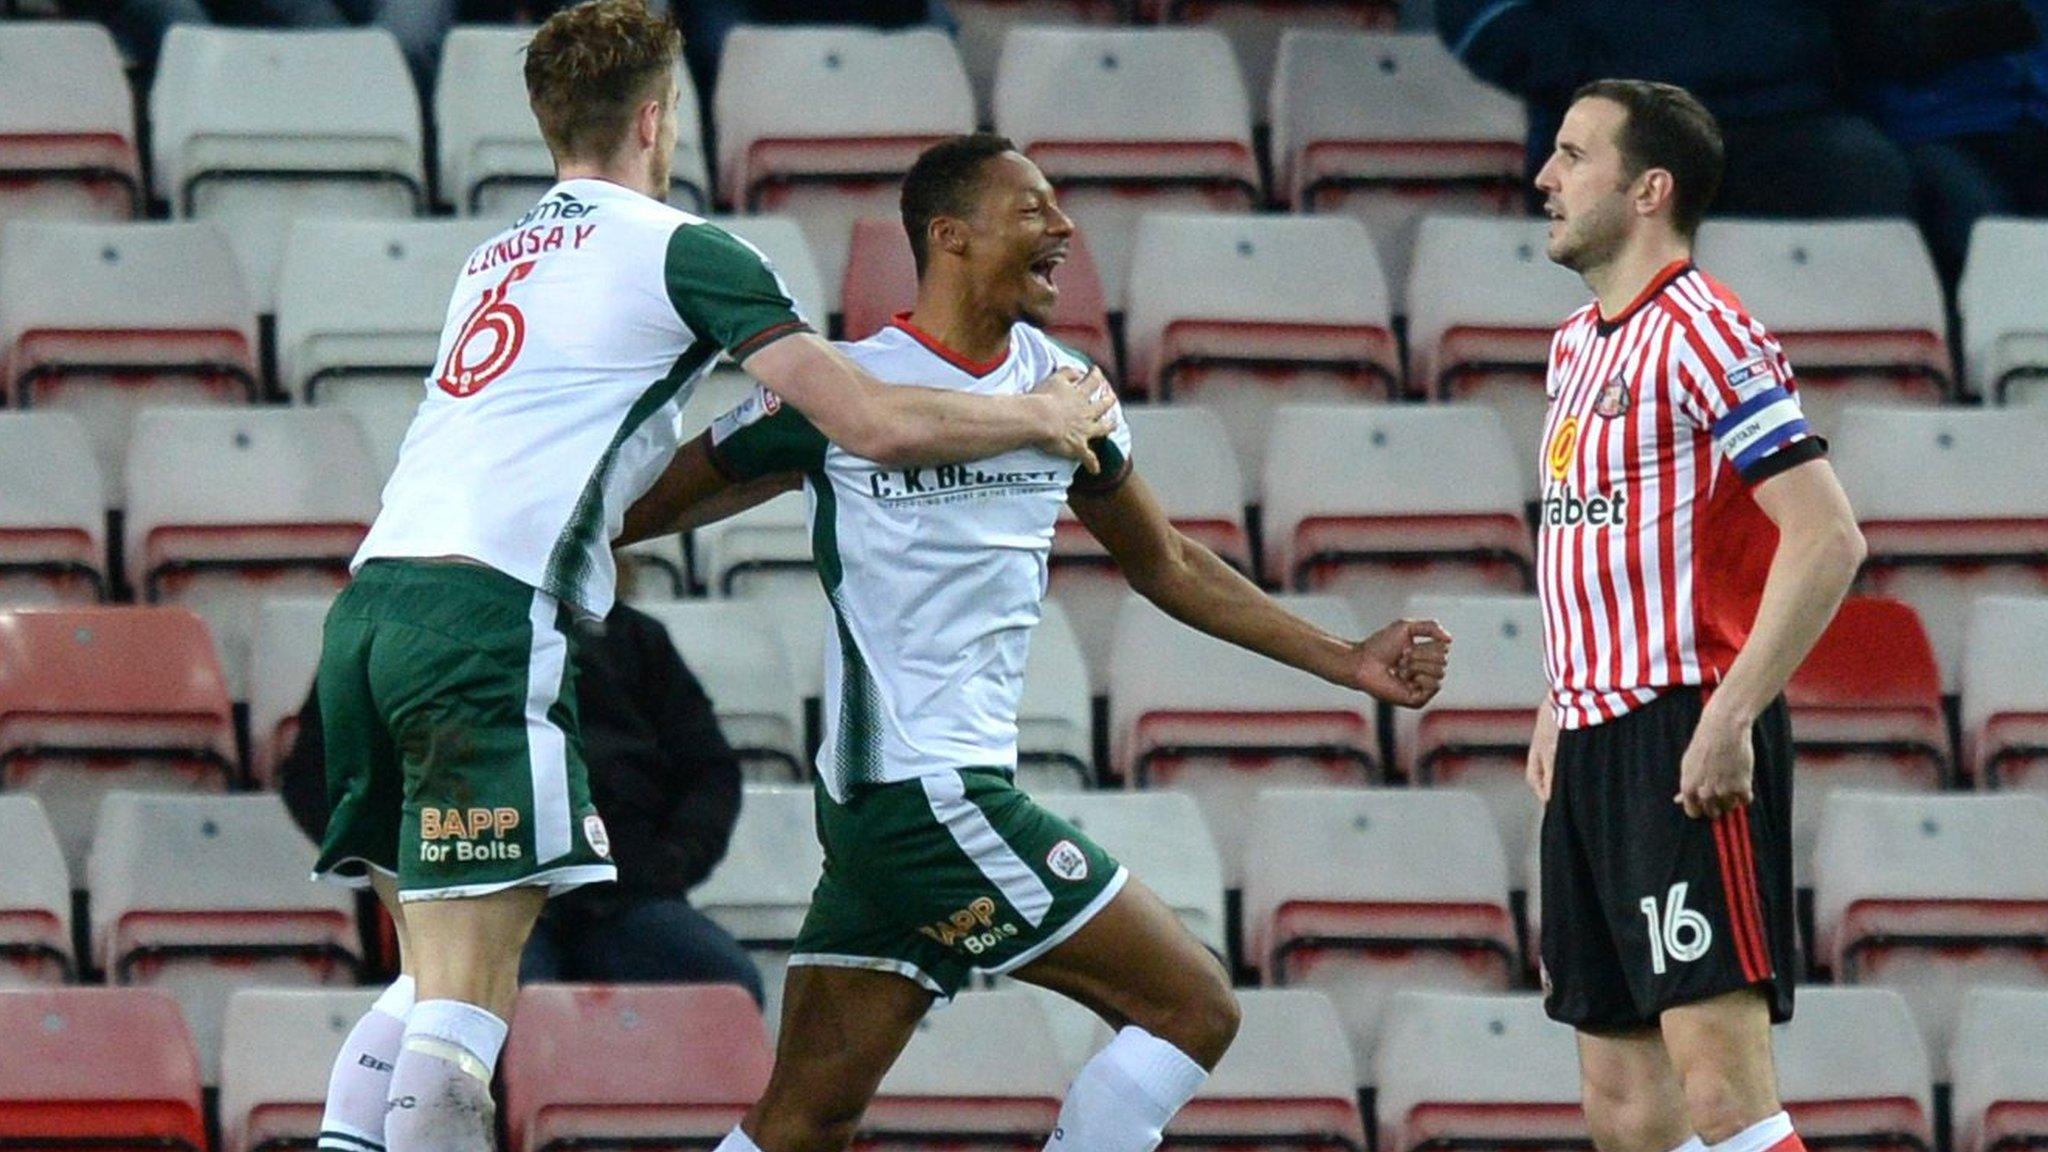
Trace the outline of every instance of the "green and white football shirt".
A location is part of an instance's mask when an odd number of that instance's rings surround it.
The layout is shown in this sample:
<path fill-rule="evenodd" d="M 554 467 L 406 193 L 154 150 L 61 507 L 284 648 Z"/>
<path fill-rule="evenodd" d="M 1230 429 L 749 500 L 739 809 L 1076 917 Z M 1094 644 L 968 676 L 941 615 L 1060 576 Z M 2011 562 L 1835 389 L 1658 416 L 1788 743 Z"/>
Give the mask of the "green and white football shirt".
<path fill-rule="evenodd" d="M 815 565 L 835 610 L 837 643 L 827 645 L 821 782 L 839 802 L 864 785 L 905 780 L 974 768 L 1016 769 L 1017 717 L 1031 632 L 1038 622 L 1055 522 L 1071 486 L 1113 487 L 1128 474 L 1130 441 L 1118 410 L 1113 435 L 1096 445 L 1101 474 L 1080 474 L 1076 463 L 1036 449 L 1021 449 L 966 465 L 888 468 L 833 446 L 792 408 L 758 387 L 750 398 L 712 423 L 713 459 L 738 480 L 790 470 L 805 473 Z M 1086 362 L 1027 325 L 1013 327 L 1006 356 L 992 364 L 969 364 L 899 321 L 843 351 L 880 380 L 991 395 L 1024 393 L 1059 366 L 1086 368 Z"/>
<path fill-rule="evenodd" d="M 722 349 L 738 360 L 783 336 L 806 330 L 779 275 L 757 249 L 696 217 L 607 181 L 578 179 L 561 182 L 516 224 L 473 251 L 451 297 L 435 368 L 384 492 L 382 509 L 353 563 L 382 558 L 468 556 L 597 617 L 610 610 L 617 576 L 608 550 L 628 508 L 666 467 L 680 442 L 680 409 Z"/>

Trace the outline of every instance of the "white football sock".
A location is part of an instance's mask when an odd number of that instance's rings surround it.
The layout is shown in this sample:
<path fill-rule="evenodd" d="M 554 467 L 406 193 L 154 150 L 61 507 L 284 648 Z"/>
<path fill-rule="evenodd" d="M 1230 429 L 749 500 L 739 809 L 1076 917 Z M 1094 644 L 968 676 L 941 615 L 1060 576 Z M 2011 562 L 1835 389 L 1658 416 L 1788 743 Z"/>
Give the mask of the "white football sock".
<path fill-rule="evenodd" d="M 385 990 L 347 1036 L 337 1056 L 330 1077 L 318 1143 L 321 1152 L 384 1152 L 384 1117 L 389 1084 L 408 1016 L 414 1004 L 415 984 L 411 976 L 401 976 Z"/>
<path fill-rule="evenodd" d="M 1794 1135 L 1794 1129 L 1788 1114 L 1782 1111 L 1757 1122 L 1728 1139 L 1710 1147 L 1710 1152 L 1767 1152 Z M 1793 1144 L 1794 1148 L 1803 1148 L 1803 1144 Z"/>
<path fill-rule="evenodd" d="M 1207 1079 L 1207 1072 L 1180 1050 L 1140 1028 L 1128 1025 L 1084 1066 L 1069 1089 L 1058 1118 L 1058 1126 L 1044 1147 L 1045 1152 L 1150 1152 L 1160 1144 L 1165 1126 Z"/>
<path fill-rule="evenodd" d="M 392 1075 L 384 1129 L 387 1152 L 491 1152 L 495 1149 L 494 1108 L 490 1093 L 492 1075 L 507 1032 L 507 1023 L 480 1007 L 453 1000 L 429 1000 L 418 1003 L 410 1014 Z"/>
<path fill-rule="evenodd" d="M 1684 1143 L 1671 1150 L 1671 1152 L 1708 1152 L 1708 1147 L 1700 1136 L 1695 1135 Z"/>
<path fill-rule="evenodd" d="M 714 1152 L 763 1152 L 740 1127 L 735 1126 L 714 1150 Z"/>

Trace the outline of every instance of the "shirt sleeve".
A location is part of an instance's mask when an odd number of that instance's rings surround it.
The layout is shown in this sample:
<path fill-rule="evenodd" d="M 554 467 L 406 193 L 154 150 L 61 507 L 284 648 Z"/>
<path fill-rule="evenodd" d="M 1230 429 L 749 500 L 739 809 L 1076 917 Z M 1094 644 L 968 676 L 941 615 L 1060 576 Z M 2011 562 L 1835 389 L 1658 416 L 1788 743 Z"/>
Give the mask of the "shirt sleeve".
<path fill-rule="evenodd" d="M 829 441 L 799 412 L 767 388 L 757 385 L 754 391 L 736 407 L 714 419 L 709 430 L 711 460 L 721 473 L 733 481 L 745 481 L 780 472 L 813 470 L 822 466 Z"/>
<path fill-rule="evenodd" d="M 765 255 L 749 243 L 711 224 L 680 225 L 670 236 L 665 259 L 665 280 L 670 300 L 678 315 L 702 338 L 716 342 L 736 364 L 782 337 L 813 330 L 799 315 L 785 283 Z"/>
<path fill-rule="evenodd" d="M 1691 355 L 1686 357 L 1678 374 L 1683 394 L 1680 399 L 1689 416 L 1712 436 L 1718 453 L 1752 486 L 1796 465 L 1826 455 L 1827 444 L 1804 419 L 1793 372 L 1775 339 L 1740 313 L 1725 310 L 1698 323 L 1690 337 Z"/>
<path fill-rule="evenodd" d="M 1120 401 L 1111 408 L 1110 416 L 1115 426 L 1109 434 L 1091 441 L 1090 447 L 1095 453 L 1101 470 L 1093 474 L 1077 466 L 1069 487 L 1070 491 L 1094 494 L 1112 492 L 1125 482 L 1132 470 L 1131 455 L 1132 439 Z M 1092 359 L 1078 350 L 1049 336 L 1044 338 L 1056 351 L 1055 361 L 1062 367 L 1074 367 L 1085 373 L 1097 367 Z"/>

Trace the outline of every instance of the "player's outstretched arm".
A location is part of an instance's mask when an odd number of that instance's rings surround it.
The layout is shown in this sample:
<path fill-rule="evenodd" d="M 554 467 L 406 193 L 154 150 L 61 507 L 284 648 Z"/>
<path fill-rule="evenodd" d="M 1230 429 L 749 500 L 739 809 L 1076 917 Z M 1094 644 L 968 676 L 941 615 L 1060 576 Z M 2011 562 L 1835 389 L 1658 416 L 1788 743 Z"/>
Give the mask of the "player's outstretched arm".
<path fill-rule="evenodd" d="M 1038 447 L 1067 459 L 1078 460 L 1093 473 L 1099 466 L 1088 443 L 1109 433 L 1115 397 L 1100 373 L 1056 372 L 1029 395 L 985 396 L 930 388 L 888 385 L 873 377 L 823 339 L 807 333 L 779 339 L 744 359 L 742 368 L 806 416 L 827 438 L 853 454 L 890 466 L 917 466 L 975 461 L 1024 447 Z"/>
<path fill-rule="evenodd" d="M 1436 694 L 1445 672 L 1450 638 L 1434 621 L 1399 621 L 1358 642 L 1345 641 L 1290 613 L 1213 552 L 1176 530 L 1142 478 L 1132 475 L 1113 490 L 1097 493 L 1074 490 L 1069 505 L 1115 560 L 1133 588 L 1170 615 L 1196 629 L 1320 677 L 1401 706 L 1418 707 Z"/>
<path fill-rule="evenodd" d="M 801 485 L 801 476 L 794 472 L 780 472 L 749 479 L 732 478 L 715 466 L 708 431 L 681 447 L 670 464 L 648 490 L 627 510 L 621 534 L 613 543 L 622 546 L 660 536 L 685 532 L 732 516 Z"/>

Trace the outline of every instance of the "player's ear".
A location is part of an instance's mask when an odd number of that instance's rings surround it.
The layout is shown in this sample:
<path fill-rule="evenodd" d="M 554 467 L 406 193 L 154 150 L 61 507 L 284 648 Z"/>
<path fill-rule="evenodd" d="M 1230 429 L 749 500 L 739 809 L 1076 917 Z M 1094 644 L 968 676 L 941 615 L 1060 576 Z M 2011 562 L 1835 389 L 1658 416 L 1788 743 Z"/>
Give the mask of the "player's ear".
<path fill-rule="evenodd" d="M 1675 205 L 1675 180 L 1666 168 L 1649 168 L 1638 178 L 1634 197 L 1636 209 L 1640 215 L 1648 216 L 1670 208 Z"/>
<path fill-rule="evenodd" d="M 663 111 L 662 99 L 650 99 L 641 102 L 636 112 L 635 128 L 640 146 L 644 149 L 654 147 L 659 143 Z"/>
<path fill-rule="evenodd" d="M 944 251 L 956 256 L 964 254 L 968 239 L 968 229 L 964 220 L 948 216 L 935 216 L 929 225 L 928 240 L 928 251 Z"/>

